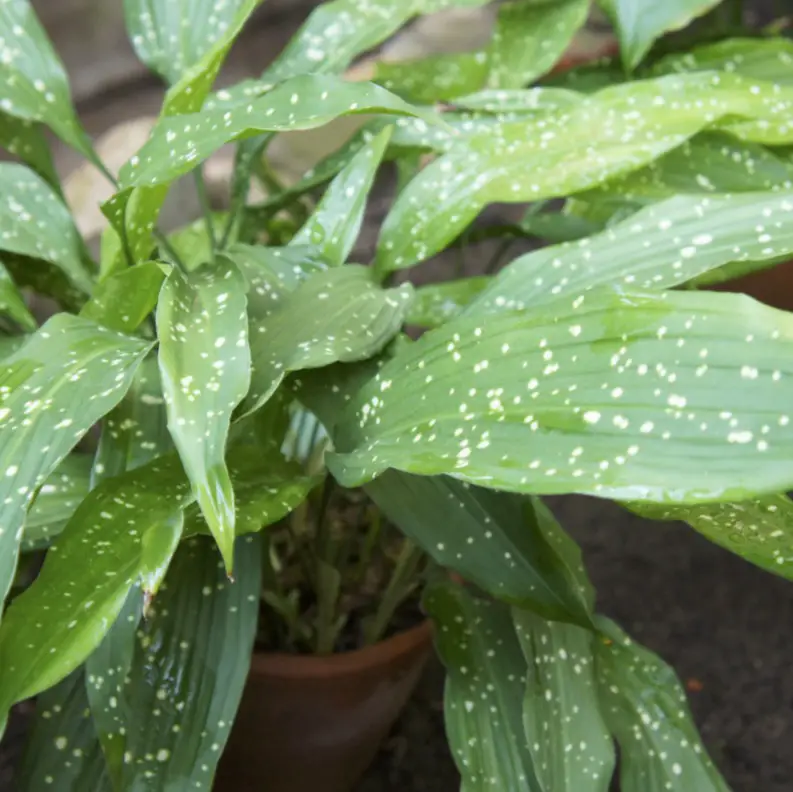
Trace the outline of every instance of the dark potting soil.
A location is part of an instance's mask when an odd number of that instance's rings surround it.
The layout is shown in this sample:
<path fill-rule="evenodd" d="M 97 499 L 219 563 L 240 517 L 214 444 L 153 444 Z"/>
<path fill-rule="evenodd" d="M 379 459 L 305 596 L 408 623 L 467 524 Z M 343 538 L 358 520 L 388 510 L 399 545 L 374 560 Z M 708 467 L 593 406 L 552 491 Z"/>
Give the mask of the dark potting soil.
<path fill-rule="evenodd" d="M 607 502 L 589 498 L 569 497 L 548 499 L 558 518 L 584 548 L 587 567 L 599 593 L 599 609 L 619 622 L 629 633 L 671 662 L 688 688 L 690 703 L 707 748 L 734 792 L 789 792 L 793 787 L 793 604 L 793 584 L 758 569 L 710 543 L 684 525 L 655 523 L 640 519 Z M 459 780 L 444 740 L 442 706 L 443 673 L 434 660 L 406 711 L 356 792 L 459 792 Z"/>

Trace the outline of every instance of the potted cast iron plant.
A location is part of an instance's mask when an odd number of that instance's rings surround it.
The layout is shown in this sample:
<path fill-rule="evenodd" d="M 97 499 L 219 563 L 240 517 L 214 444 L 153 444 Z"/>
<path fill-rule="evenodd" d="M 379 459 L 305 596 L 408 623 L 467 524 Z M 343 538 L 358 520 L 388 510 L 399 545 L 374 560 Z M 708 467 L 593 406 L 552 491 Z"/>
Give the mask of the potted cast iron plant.
<path fill-rule="evenodd" d="M 587 0 L 501 4 L 490 44 L 481 50 L 376 66 L 370 82 L 344 79 L 347 68 L 421 13 L 485 5 L 484 0 L 336 0 L 319 6 L 262 76 L 213 93 L 214 77 L 257 1 L 125 1 L 130 36 L 137 53 L 168 85 L 160 118 L 144 147 L 115 174 L 108 173 L 75 116 L 63 68 L 26 0 L 0 5 L 0 142 L 18 161 L 0 163 L 0 350 L 0 732 L 15 704 L 35 697 L 35 715 L 14 785 L 21 792 L 256 788 L 299 792 L 303 765 L 325 775 L 325 791 L 351 787 L 421 672 L 431 631 L 447 673 L 445 712 L 449 742 L 466 791 L 605 792 L 618 773 L 622 792 L 723 792 L 728 786 L 706 755 L 673 670 L 600 615 L 577 548 L 538 496 L 568 492 L 610 498 L 649 518 L 680 520 L 775 575 L 793 577 L 793 425 L 793 318 L 747 296 L 718 292 L 720 283 L 785 262 L 793 252 L 793 46 L 778 30 L 716 36 L 725 7 L 712 0 L 601 0 L 619 38 L 620 56 L 551 75 L 591 9 Z M 85 156 L 115 184 L 98 262 L 75 230 L 50 158 L 46 128 Z M 229 208 L 178 234 L 159 231 L 157 217 L 171 183 L 190 174 L 204 196 L 201 164 L 227 142 L 237 144 Z M 280 185 L 267 164 L 267 145 L 280 133 L 322 126 L 349 113 L 366 115 L 358 133 L 294 184 Z M 413 288 L 409 269 L 480 236 L 553 242 L 472 276 Z M 372 259 L 350 260 L 375 176 L 395 161 L 399 177 Z M 523 219 L 494 227 L 474 224 L 480 211 L 494 203 L 526 206 Z M 40 325 L 25 301 L 30 292 L 53 298 L 61 309 Z M 296 714 L 307 713 L 304 754 L 288 743 L 302 728 Z M 247 200 L 253 177 L 269 191 L 263 203 Z M 322 675 L 336 679 L 334 702 L 315 684 Z M 369 740 L 338 737 L 365 722 Z M 335 778 L 341 756 L 355 772 Z"/>

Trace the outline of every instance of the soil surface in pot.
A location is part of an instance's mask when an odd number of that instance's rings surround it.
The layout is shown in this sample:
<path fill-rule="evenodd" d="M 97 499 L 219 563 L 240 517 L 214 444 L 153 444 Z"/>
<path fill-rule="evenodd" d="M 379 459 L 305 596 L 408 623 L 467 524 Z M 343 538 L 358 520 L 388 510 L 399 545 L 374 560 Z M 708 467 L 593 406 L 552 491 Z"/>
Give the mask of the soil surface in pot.
<path fill-rule="evenodd" d="M 793 672 L 793 584 L 756 568 L 705 540 L 685 525 L 647 522 L 601 500 L 574 497 L 548 499 L 556 514 L 583 547 L 588 569 L 598 591 L 599 609 L 617 620 L 636 638 L 671 662 L 689 689 L 690 703 L 708 748 L 734 792 L 790 792 L 793 773 Z M 430 663 L 415 696 L 356 792 L 459 792 L 459 781 L 444 739 L 442 705 L 443 673 L 436 662 Z"/>

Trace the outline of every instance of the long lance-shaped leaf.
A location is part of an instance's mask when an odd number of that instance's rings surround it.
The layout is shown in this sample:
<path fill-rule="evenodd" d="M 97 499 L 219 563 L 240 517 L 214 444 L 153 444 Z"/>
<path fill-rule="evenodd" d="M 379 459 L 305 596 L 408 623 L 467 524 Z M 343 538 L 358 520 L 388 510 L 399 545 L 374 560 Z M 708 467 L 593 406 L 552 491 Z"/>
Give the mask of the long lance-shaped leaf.
<path fill-rule="evenodd" d="M 655 520 L 678 520 L 688 522 L 693 528 L 713 542 L 766 570 L 793 581 L 793 503 L 787 495 L 778 494 L 751 501 L 690 506 L 679 506 L 656 504 L 627 504 L 629 508 L 641 515 Z"/>
<path fill-rule="evenodd" d="M 98 162 L 88 137 L 80 125 L 73 108 L 65 69 L 51 45 L 28 0 L 6 0 L 0 7 L 0 38 L 3 42 L 3 56 L 0 60 L 0 81 L 4 87 L 0 110 L 21 119 L 40 122 L 48 126 L 63 140 L 94 162 Z"/>
<path fill-rule="evenodd" d="M 426 168 L 401 192 L 382 228 L 376 263 L 380 273 L 407 267 L 431 256 L 460 234 L 486 204 L 497 202 L 525 202 L 566 195 L 588 189 L 645 165 L 702 130 L 739 115 L 752 120 L 741 125 L 741 136 L 758 142 L 783 144 L 793 140 L 793 129 L 783 121 L 793 110 L 793 90 L 769 84 L 758 85 L 734 75 L 701 72 L 622 84 L 600 91 L 574 106 L 522 120 L 499 124 L 465 139 Z"/>
<path fill-rule="evenodd" d="M 490 72 L 487 83 L 490 87 L 502 89 L 520 88 L 550 70 L 563 55 L 573 37 L 586 20 L 590 4 L 588 0 L 515 0 L 500 8 L 490 52 Z"/>
<path fill-rule="evenodd" d="M 123 711 L 126 726 L 125 751 L 121 789 L 173 790 L 177 789 L 211 790 L 215 768 L 228 736 L 248 674 L 258 614 L 261 566 L 261 552 L 258 537 L 246 537 L 237 543 L 235 563 L 239 578 L 234 584 L 225 579 L 223 565 L 209 539 L 191 538 L 178 550 L 156 602 L 135 643 L 135 652 L 119 704 Z"/>
<path fill-rule="evenodd" d="M 352 398 L 336 431 L 338 454 L 327 457 L 330 469 L 345 486 L 363 483 L 389 467 L 426 475 L 445 473 L 490 487 L 540 494 L 579 492 L 626 500 L 692 502 L 739 500 L 784 489 L 793 483 L 792 429 L 789 408 L 793 394 L 790 363 L 793 340 L 793 318 L 743 296 L 692 292 L 616 293 L 604 291 L 548 313 L 495 315 L 482 322 L 476 317 L 460 317 L 401 350 Z"/>
<path fill-rule="evenodd" d="M 400 329 L 413 295 L 409 284 L 386 290 L 375 284 L 369 268 L 350 265 L 317 273 L 281 302 L 278 310 L 254 328 L 251 343 L 253 369 L 250 393 L 244 404 L 245 412 L 252 412 L 267 401 L 288 372 L 302 369 L 317 368 L 341 361 L 348 362 L 364 359 L 381 350 Z"/>
<path fill-rule="evenodd" d="M 491 284 L 493 279 L 488 276 L 474 276 L 472 277 L 416 288 L 415 296 L 406 321 L 410 324 L 429 328 L 438 327 L 462 312 L 464 308 Z"/>
<path fill-rule="evenodd" d="M 25 304 L 24 298 L 14 282 L 11 276 L 0 261 L 0 313 L 9 317 L 24 330 L 30 332 L 36 330 L 37 322 Z"/>
<path fill-rule="evenodd" d="M 331 183 L 315 211 L 289 244 L 315 246 L 323 258 L 333 265 L 341 265 L 346 261 L 357 239 L 363 219 L 367 198 L 391 135 L 391 128 L 386 128 L 363 147 Z"/>
<path fill-rule="evenodd" d="M 282 81 L 300 74 L 343 71 L 358 55 L 372 49 L 385 40 L 415 16 L 456 8 L 474 8 L 485 5 L 489 0 L 368 0 L 364 3 L 354 0 L 337 0 L 321 4 L 310 16 L 283 52 L 264 74 L 264 79 L 273 83 Z"/>
<path fill-rule="evenodd" d="M 105 762 L 96 734 L 84 687 L 84 673 L 81 668 L 40 696 L 37 701 L 35 719 L 30 730 L 27 745 L 15 778 L 15 789 L 19 792 L 38 792 L 49 789 L 64 792 L 112 792 L 113 788 L 106 773 Z"/>
<path fill-rule="evenodd" d="M 192 499 L 189 484 L 176 456 L 171 455 L 122 476 L 109 479 L 94 489 L 79 507 L 47 555 L 41 572 L 34 583 L 10 605 L 0 628 L 0 661 L 4 670 L 0 684 L 0 709 L 34 695 L 61 680 L 85 660 L 105 635 L 121 609 L 131 588 L 144 576 L 159 568 L 161 561 L 151 549 L 160 546 L 159 535 L 171 531 L 171 523 Z"/>
<path fill-rule="evenodd" d="M 232 412 L 248 392 L 251 370 L 244 278 L 233 264 L 225 259 L 185 275 L 175 268 L 165 283 L 157 308 L 157 322 L 160 341 L 159 361 L 169 420 L 169 428 L 195 492 L 199 504 L 217 542 L 230 574 L 232 570 L 234 535 L 234 494 L 224 458 Z"/>
<path fill-rule="evenodd" d="M 603 715 L 620 748 L 620 789 L 624 792 L 667 792 L 671 790 L 696 790 L 700 792 L 730 792 L 728 787 L 706 754 L 688 709 L 685 694 L 672 669 L 654 654 L 636 644 L 612 622 L 601 618 L 599 625 L 601 633 L 595 640 L 595 662 Z"/>
<path fill-rule="evenodd" d="M 463 312 L 471 316 L 508 309 L 525 309 L 555 300 L 581 295 L 597 287 L 608 285 L 657 290 L 670 288 L 707 274 L 710 282 L 735 276 L 736 266 L 743 271 L 774 265 L 780 257 L 793 252 L 793 191 L 707 196 L 678 196 L 648 207 L 593 237 L 542 249 L 518 258 L 502 271 Z"/>
<path fill-rule="evenodd" d="M 686 27 L 692 20 L 713 8 L 721 0 L 666 0 L 662 3 L 658 3 L 653 0 L 598 0 L 611 18 L 618 32 L 623 63 L 629 71 L 634 69 L 645 56 L 656 39 L 660 38 L 666 32 Z"/>
<path fill-rule="evenodd" d="M 86 266 L 83 243 L 66 207 L 50 185 L 39 176 L 25 166 L 13 163 L 0 163 L 0 250 L 44 260 L 58 267 L 74 285 L 86 292 L 91 291 L 92 277 Z"/>
<path fill-rule="evenodd" d="M 55 189 L 60 192 L 59 181 L 47 140 L 41 125 L 34 122 L 0 112 L 0 146 L 20 159 Z"/>
<path fill-rule="evenodd" d="M 440 566 L 453 569 L 500 600 L 533 609 L 549 618 L 590 626 L 593 593 L 583 574 L 580 553 L 540 502 L 470 486 L 446 477 L 424 477 L 389 471 L 366 486 L 366 492 L 389 519 L 414 542 L 431 555 Z"/>
<path fill-rule="evenodd" d="M 39 489 L 24 521 L 22 551 L 30 551 L 46 547 L 62 530 L 90 489 L 90 475 L 92 458 L 89 454 L 75 453 L 66 457 Z"/>
<path fill-rule="evenodd" d="M 535 769 L 544 792 L 606 792 L 610 789 L 615 762 L 614 746 L 600 710 L 593 658 L 593 633 L 572 625 L 549 622 L 528 611 L 513 608 L 512 615 L 517 635 L 528 666 L 523 712 L 523 726 Z"/>
<path fill-rule="evenodd" d="M 152 344 L 103 329 L 89 320 L 60 313 L 51 319 L 19 350 L 0 364 L 0 470 L 6 471 L 0 481 L 0 595 L 5 596 L 13 576 L 26 509 L 39 487 L 91 426 L 120 401 L 129 386 L 135 369 Z"/>
<path fill-rule="evenodd" d="M 447 671 L 445 694 L 445 714 L 447 737 L 456 763 L 462 777 L 462 789 L 466 792 L 483 792 L 500 789 L 516 792 L 544 792 L 537 777 L 522 725 L 522 709 L 528 669 L 507 606 L 476 599 L 460 587 L 444 582 L 430 587 L 424 596 L 424 606 L 436 625 L 436 648 Z"/>

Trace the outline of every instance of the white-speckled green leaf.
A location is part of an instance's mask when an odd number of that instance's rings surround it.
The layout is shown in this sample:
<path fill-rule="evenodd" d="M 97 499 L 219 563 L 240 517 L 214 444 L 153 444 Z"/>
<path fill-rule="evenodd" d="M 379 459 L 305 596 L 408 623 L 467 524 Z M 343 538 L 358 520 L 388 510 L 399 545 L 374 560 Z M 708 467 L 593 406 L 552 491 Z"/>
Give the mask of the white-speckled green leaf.
<path fill-rule="evenodd" d="M 37 698 L 35 717 L 29 729 L 28 742 L 15 778 L 15 789 L 19 792 L 41 792 L 46 789 L 60 792 L 112 792 L 113 788 L 106 773 L 105 760 L 97 736 L 85 691 L 84 671 L 80 669 Z"/>
<path fill-rule="evenodd" d="M 587 19 L 590 4 L 589 0 L 514 0 L 500 7 L 490 51 L 490 72 L 487 84 L 492 88 L 507 89 L 519 88 L 528 84 L 548 71 L 555 65 L 567 49 L 573 37 Z"/>
<path fill-rule="evenodd" d="M 601 713 L 595 676 L 592 632 L 573 625 L 547 621 L 528 611 L 512 608 L 514 626 L 528 666 L 523 712 L 523 726 L 536 773 L 545 792 L 606 792 L 610 789 L 615 763 L 614 745 Z"/>
<path fill-rule="evenodd" d="M 157 308 L 160 370 L 168 415 L 168 426 L 194 489 L 198 502 L 223 555 L 230 574 L 233 557 L 234 527 L 234 494 L 224 458 L 232 412 L 248 392 L 251 374 L 251 356 L 248 344 L 248 327 L 246 309 L 246 283 L 238 268 L 224 259 L 185 275 L 175 268 L 165 282 Z"/>
<path fill-rule="evenodd" d="M 244 404 L 245 412 L 251 412 L 264 404 L 289 372 L 326 366 L 336 362 L 351 362 L 367 358 L 381 350 L 400 329 L 409 308 L 413 292 L 408 284 L 392 289 L 383 289 L 374 281 L 370 268 L 355 265 L 349 265 L 317 273 L 281 301 L 279 308 L 252 330 L 251 342 L 252 372 L 250 393 Z"/>
<path fill-rule="evenodd" d="M 179 548 L 151 611 L 136 637 L 134 653 L 120 703 L 126 728 L 121 790 L 211 790 L 214 773 L 234 719 L 250 664 L 259 607 L 261 552 L 257 536 L 238 540 L 235 555 L 236 583 L 226 580 L 221 559 L 209 538 L 191 538 Z"/>
<path fill-rule="evenodd" d="M 91 454 L 74 453 L 65 458 L 39 489 L 25 519 L 21 550 L 28 551 L 44 548 L 59 534 L 89 491 L 92 460 Z"/>
<path fill-rule="evenodd" d="M 0 164 L 0 250 L 44 260 L 58 267 L 74 285 L 86 292 L 91 291 L 92 277 L 86 266 L 86 257 L 82 241 L 67 208 L 50 185 L 35 173 L 23 165 L 5 162 Z"/>
<path fill-rule="evenodd" d="M 37 328 L 37 322 L 29 310 L 22 295 L 4 265 L 0 262 L 0 313 L 10 318 L 23 330 L 31 332 Z"/>
<path fill-rule="evenodd" d="M 522 725 L 523 700 L 527 678 L 527 666 L 507 606 L 475 598 L 461 587 L 446 583 L 432 585 L 424 595 L 424 607 L 436 625 L 436 648 L 447 672 L 444 701 L 447 738 L 462 779 L 462 789 L 466 792 L 491 792 L 495 789 L 517 792 L 544 792 L 536 774 Z"/>
<path fill-rule="evenodd" d="M 458 236 L 487 204 L 498 202 L 519 203 L 567 195 L 589 189 L 647 164 L 704 129 L 722 123 L 740 136 L 763 143 L 785 143 L 793 140 L 793 127 L 785 121 L 793 111 L 793 90 L 768 84 L 758 85 L 734 75 L 698 72 L 622 84 L 599 91 L 574 105 L 522 119 L 498 123 L 465 138 L 422 171 L 397 198 L 380 234 L 376 263 L 381 273 L 407 267 L 428 258 Z M 736 122 L 738 115 L 750 120 Z"/>
<path fill-rule="evenodd" d="M 599 0 L 600 4 L 610 16 L 618 33 L 623 63 L 628 70 L 633 70 L 645 56 L 655 41 L 667 32 L 684 28 L 694 19 L 702 15 L 718 4 L 721 0 L 665 0 L 661 2 L 654 0 Z"/>
<path fill-rule="evenodd" d="M 690 502 L 741 500 L 793 486 L 793 427 L 789 418 L 793 397 L 793 317 L 740 295 L 699 292 L 629 293 L 602 291 L 573 302 L 548 307 L 548 313 L 510 313 L 458 318 L 400 350 L 351 399 L 335 434 L 337 453 L 326 457 L 330 470 L 346 487 L 365 482 L 390 467 L 425 475 L 445 473 L 488 487 L 541 494 L 579 492 L 626 500 Z"/>
<path fill-rule="evenodd" d="M 556 300 L 578 297 L 598 287 L 607 286 L 656 290 L 671 288 L 703 276 L 713 282 L 733 277 L 737 270 L 746 271 L 771 266 L 782 256 L 793 253 L 793 190 L 729 195 L 681 195 L 647 207 L 595 236 L 538 250 L 516 259 L 494 278 L 489 286 L 463 312 L 470 317 L 503 310 L 531 308 Z"/>
<path fill-rule="evenodd" d="M 155 309 L 167 268 L 156 262 L 151 261 L 142 263 L 134 267 L 113 273 L 96 284 L 91 299 L 81 310 L 81 315 L 87 317 L 108 328 L 127 333 L 134 333 Z"/>
<path fill-rule="evenodd" d="M 549 618 L 590 626 L 593 592 L 585 579 L 579 550 L 561 530 L 543 504 L 519 496 L 477 488 L 447 477 L 414 476 L 396 471 L 388 471 L 364 487 L 366 492 L 388 519 L 444 568 L 454 569 L 467 581 L 478 586 L 500 600 L 532 609 Z"/>
<path fill-rule="evenodd" d="M 0 110 L 17 118 L 40 122 L 48 126 L 63 140 L 93 161 L 97 161 L 88 137 L 80 125 L 72 105 L 66 72 L 28 0 L 5 0 L 0 7 L 0 82 L 3 86 L 3 97 L 0 101 Z"/>
<path fill-rule="evenodd" d="M 600 634 L 595 638 L 595 663 L 603 715 L 620 748 L 620 789 L 624 792 L 668 792 L 672 790 L 695 790 L 699 792 L 729 792 L 729 788 L 706 754 L 689 711 L 685 694 L 673 670 L 657 656 L 635 643 L 611 621 L 599 619 Z"/>
<path fill-rule="evenodd" d="M 159 531 L 193 499 L 189 484 L 175 454 L 126 474 L 108 479 L 95 488 L 80 505 L 46 557 L 42 570 L 34 583 L 10 605 L 0 628 L 0 661 L 4 670 L 0 685 L 0 710 L 19 700 L 30 697 L 60 681 L 82 663 L 101 641 L 120 611 L 130 590 L 148 570 L 154 557 L 143 552 L 149 535 Z"/>
<path fill-rule="evenodd" d="M 418 287 L 406 321 L 409 324 L 429 328 L 437 327 L 445 323 L 462 312 L 464 308 L 491 284 L 493 279 L 488 276 L 474 276 L 472 277 Z"/>
<path fill-rule="evenodd" d="M 17 157 L 57 190 L 59 190 L 59 181 L 48 143 L 41 126 L 37 123 L 0 112 L 0 147 Z"/>
<path fill-rule="evenodd" d="M 297 246 L 314 246 L 322 257 L 332 265 L 341 265 L 346 261 L 358 237 L 363 219 L 367 199 L 391 135 L 392 128 L 388 127 L 367 143 L 338 174 L 328 187 L 316 209 L 289 244 Z"/>
<path fill-rule="evenodd" d="M 793 503 L 787 495 L 777 494 L 758 499 L 734 503 L 724 503 L 708 505 L 680 506 L 657 504 L 625 504 L 637 513 L 650 519 L 685 521 L 711 541 L 729 550 L 757 566 L 793 581 Z"/>
<path fill-rule="evenodd" d="M 26 510 L 36 491 L 92 425 L 120 401 L 128 388 L 135 370 L 152 344 L 104 329 L 89 320 L 62 313 L 52 318 L 17 351 L 0 364 L 0 470 L 5 471 L 0 479 L 0 593 L 4 597 L 12 580 Z"/>

